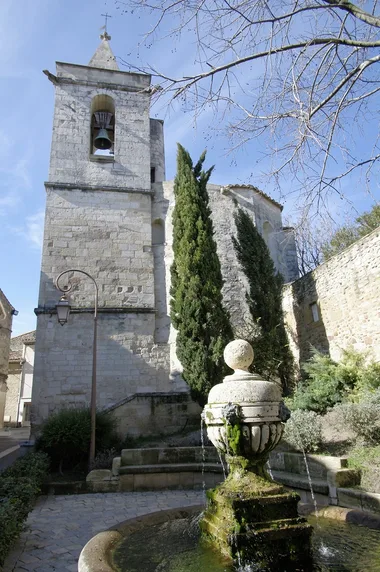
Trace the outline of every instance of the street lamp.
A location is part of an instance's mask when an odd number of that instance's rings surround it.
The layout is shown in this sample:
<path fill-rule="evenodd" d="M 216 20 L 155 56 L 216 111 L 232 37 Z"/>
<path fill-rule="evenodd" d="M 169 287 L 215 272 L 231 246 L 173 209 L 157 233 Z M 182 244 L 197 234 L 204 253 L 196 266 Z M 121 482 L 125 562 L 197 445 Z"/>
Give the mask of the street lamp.
<path fill-rule="evenodd" d="M 85 271 L 76 269 L 69 269 L 59 274 L 55 281 L 56 288 L 64 293 L 56 306 L 58 322 L 63 326 L 67 321 L 71 308 L 70 304 L 65 295 L 72 290 L 72 284 L 69 279 L 68 282 L 65 286 L 59 284 L 60 279 L 65 275 L 69 273 L 76 272 L 83 274 L 92 280 L 95 289 L 94 310 L 93 350 L 92 371 L 91 400 L 90 408 L 91 410 L 91 433 L 89 459 L 89 469 L 91 469 L 95 456 L 96 413 L 96 365 L 97 343 L 97 321 L 98 299 L 98 287 L 93 277 Z"/>

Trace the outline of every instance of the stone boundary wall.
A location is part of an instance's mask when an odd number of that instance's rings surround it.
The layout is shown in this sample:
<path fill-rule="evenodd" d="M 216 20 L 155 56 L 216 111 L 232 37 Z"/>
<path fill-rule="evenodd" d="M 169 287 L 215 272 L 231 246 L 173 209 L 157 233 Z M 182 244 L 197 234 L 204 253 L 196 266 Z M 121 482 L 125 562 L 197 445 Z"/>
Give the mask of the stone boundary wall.
<path fill-rule="evenodd" d="M 349 247 L 345 251 L 329 260 L 301 278 L 285 286 L 283 293 L 283 305 L 291 349 L 299 364 L 310 358 L 310 350 L 312 346 L 321 351 L 329 352 L 333 359 L 338 360 L 342 357 L 342 350 L 352 348 L 357 351 L 368 352 L 371 358 L 380 361 L 380 227 Z M 312 315 L 318 312 L 317 320 Z"/>

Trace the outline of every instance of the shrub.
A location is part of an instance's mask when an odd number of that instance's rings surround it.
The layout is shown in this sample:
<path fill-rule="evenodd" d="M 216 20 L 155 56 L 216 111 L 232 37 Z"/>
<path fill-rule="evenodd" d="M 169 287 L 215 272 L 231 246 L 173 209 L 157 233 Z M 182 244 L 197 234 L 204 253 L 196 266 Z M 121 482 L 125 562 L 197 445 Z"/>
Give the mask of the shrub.
<path fill-rule="evenodd" d="M 307 377 L 298 386 L 288 404 L 291 409 L 301 409 L 310 410 L 324 415 L 328 409 L 345 400 L 360 401 L 365 394 L 375 392 L 380 386 L 380 364 L 372 362 L 366 365 L 366 355 L 352 350 L 344 350 L 341 362 L 336 362 L 326 355 L 314 350 L 311 359 L 302 366 Z"/>
<path fill-rule="evenodd" d="M 380 493 L 380 445 L 369 447 L 357 446 L 351 450 L 348 460 L 348 465 L 350 468 L 359 469 L 361 472 L 361 485 L 365 490 L 377 493 Z"/>
<path fill-rule="evenodd" d="M 340 405 L 337 409 L 341 415 L 342 421 L 349 429 L 353 431 L 359 440 L 369 444 L 377 444 L 380 440 L 380 409 L 379 405 L 372 403 L 349 403 Z"/>
<path fill-rule="evenodd" d="M 114 447 L 110 449 L 107 449 L 102 451 L 97 454 L 90 468 L 91 470 L 100 469 L 111 469 L 113 460 L 117 455 L 117 451 Z"/>
<path fill-rule="evenodd" d="M 39 494 L 41 485 L 45 479 L 49 466 L 49 461 L 47 455 L 40 453 L 31 453 L 18 460 L 12 466 L 0 474 L 0 566 L 2 566 L 10 548 L 22 529 L 23 523 L 34 504 L 37 495 Z"/>
<path fill-rule="evenodd" d="M 51 459 L 53 469 L 71 469 L 87 462 L 89 452 L 91 433 L 91 415 L 89 409 L 64 409 L 50 416 L 42 427 L 40 436 L 36 444 L 37 449 L 46 452 Z M 99 452 L 114 447 L 118 448 L 120 440 L 116 432 L 116 422 L 108 413 L 98 412 L 96 416 L 96 451 Z"/>
<path fill-rule="evenodd" d="M 300 410 L 293 411 L 290 418 L 285 425 L 284 440 L 293 447 L 298 450 L 306 452 L 317 452 L 322 444 L 322 426 L 321 417 L 316 413 L 312 411 L 305 411 L 298 409 Z"/>

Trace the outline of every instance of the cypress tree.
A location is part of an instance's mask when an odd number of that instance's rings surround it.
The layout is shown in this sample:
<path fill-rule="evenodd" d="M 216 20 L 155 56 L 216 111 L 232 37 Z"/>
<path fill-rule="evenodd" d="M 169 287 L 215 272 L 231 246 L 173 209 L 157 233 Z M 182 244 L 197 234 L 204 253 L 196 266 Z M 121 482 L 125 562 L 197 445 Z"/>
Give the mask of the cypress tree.
<path fill-rule="evenodd" d="M 174 185 L 175 206 L 173 214 L 173 245 L 174 261 L 171 268 L 171 320 L 177 331 L 177 355 L 183 367 L 183 377 L 190 387 L 192 397 L 202 405 L 206 403 L 208 393 L 212 386 L 220 382 L 227 371 L 223 359 L 224 346 L 232 339 L 232 331 L 228 314 L 222 305 L 222 275 L 213 234 L 213 228 L 208 201 L 207 184 L 213 168 L 203 172 L 204 152 L 194 167 L 189 154 L 182 146 L 178 144 L 177 165 L 177 172 Z"/>
<path fill-rule="evenodd" d="M 284 322 L 284 317 L 282 307 L 282 294 L 283 278 L 275 269 L 268 247 L 256 228 L 251 218 L 244 210 L 239 208 L 234 216 L 237 230 L 237 236 L 232 238 L 237 257 L 248 280 L 249 288 L 246 297 L 255 331 L 250 342 L 253 347 L 255 354 L 253 366 L 255 371 L 270 379 L 280 378 L 285 394 L 289 393 L 291 388 L 294 370 L 293 357 L 289 348 Z"/>

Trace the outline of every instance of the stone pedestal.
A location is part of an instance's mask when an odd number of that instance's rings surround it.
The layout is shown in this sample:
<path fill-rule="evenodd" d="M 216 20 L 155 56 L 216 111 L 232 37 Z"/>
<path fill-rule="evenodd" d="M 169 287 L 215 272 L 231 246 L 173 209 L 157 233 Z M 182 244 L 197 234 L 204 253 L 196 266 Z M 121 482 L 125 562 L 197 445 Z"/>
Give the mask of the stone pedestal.
<path fill-rule="evenodd" d="M 248 471 L 242 477 L 242 484 L 232 476 L 215 489 L 208 492 L 208 505 L 201 523 L 203 535 L 226 556 L 242 564 L 254 563 L 258 570 L 284 571 L 304 570 L 308 572 L 311 568 L 310 536 L 313 528 L 303 518 L 298 516 L 297 507 L 299 496 L 295 493 L 284 492 L 283 486 L 271 483 Z"/>
<path fill-rule="evenodd" d="M 278 572 L 309 571 L 312 567 L 310 540 L 312 528 L 303 517 L 298 517 L 297 506 L 299 496 L 295 493 L 285 492 L 282 486 L 276 483 L 267 475 L 264 466 L 270 452 L 280 440 L 283 432 L 283 423 L 289 415 L 281 402 L 281 390 L 276 384 L 263 380 L 257 375 L 249 373 L 248 368 L 253 359 L 252 347 L 242 339 L 228 345 L 224 354 L 227 365 L 236 370 L 234 374 L 225 378 L 224 383 L 214 386 L 210 392 L 208 402 L 203 411 L 209 437 L 218 450 L 225 455 L 230 470 L 226 481 L 208 493 L 208 505 L 201 523 L 201 528 L 205 537 L 216 546 L 227 556 L 241 564 L 253 564 L 257 570 Z"/>

